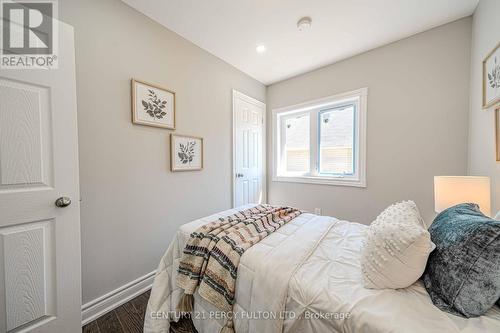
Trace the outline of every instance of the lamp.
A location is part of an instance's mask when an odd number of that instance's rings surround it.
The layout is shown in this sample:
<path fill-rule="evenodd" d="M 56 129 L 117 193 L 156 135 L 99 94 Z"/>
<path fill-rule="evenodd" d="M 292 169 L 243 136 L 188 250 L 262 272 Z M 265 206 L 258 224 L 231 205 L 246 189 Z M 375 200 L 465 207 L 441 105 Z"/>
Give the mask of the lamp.
<path fill-rule="evenodd" d="M 491 213 L 490 198 L 490 177 L 459 176 L 434 176 L 435 211 L 438 213 L 457 204 L 464 203 L 475 203 L 479 205 L 481 212 L 489 217 Z"/>

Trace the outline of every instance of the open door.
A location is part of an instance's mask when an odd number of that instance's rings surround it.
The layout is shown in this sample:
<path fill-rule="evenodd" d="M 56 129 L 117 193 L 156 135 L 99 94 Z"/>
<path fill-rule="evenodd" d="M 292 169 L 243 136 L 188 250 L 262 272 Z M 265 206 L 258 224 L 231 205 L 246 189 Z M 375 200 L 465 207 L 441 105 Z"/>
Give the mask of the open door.
<path fill-rule="evenodd" d="M 81 332 L 81 283 L 79 187 L 75 68 L 73 28 L 61 22 L 58 27 L 59 35 L 58 69 L 0 69 L 0 332 L 74 333 Z"/>
<path fill-rule="evenodd" d="M 233 207 L 237 207 L 243 205 L 251 203 L 266 203 L 265 153 L 265 119 L 266 109 L 265 104 L 239 92 L 233 90 Z"/>

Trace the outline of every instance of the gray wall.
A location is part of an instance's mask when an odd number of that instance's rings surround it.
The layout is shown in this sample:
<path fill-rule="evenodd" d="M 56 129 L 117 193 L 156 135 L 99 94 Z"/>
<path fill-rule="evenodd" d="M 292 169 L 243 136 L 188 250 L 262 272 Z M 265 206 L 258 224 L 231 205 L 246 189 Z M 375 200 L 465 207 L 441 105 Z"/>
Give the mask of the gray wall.
<path fill-rule="evenodd" d="M 349 187 L 273 182 L 271 164 L 268 169 L 268 200 L 272 203 L 283 203 L 309 210 L 319 207 L 323 209 L 323 214 L 368 224 L 388 205 L 396 201 L 410 199 L 415 200 L 429 224 L 434 216 L 433 207 L 433 175 L 462 175 L 466 173 L 467 159 L 467 135 L 471 26 L 471 18 L 465 18 L 303 75 L 269 86 L 267 92 L 268 123 L 270 127 L 272 109 L 365 87 L 369 87 L 367 131 L 367 189 Z M 268 139 L 268 160 L 271 161 L 271 143 Z"/>
<path fill-rule="evenodd" d="M 266 89 L 263 85 L 137 12 L 118 0 L 65 0 L 59 2 L 61 19 L 75 27 L 81 197 L 83 303 L 92 300 L 155 269 L 163 253 L 180 225 L 198 217 L 229 208 L 231 203 L 231 89 L 237 89 L 264 102 Z M 205 140 L 205 169 L 200 172 L 173 173 L 169 171 L 169 130 L 131 124 L 130 81 L 132 77 L 156 83 L 177 91 L 177 132 L 202 136 Z"/>
<path fill-rule="evenodd" d="M 469 174 L 474 175 L 491 176 L 492 200 L 492 215 L 500 209 L 500 162 L 496 162 L 495 148 L 494 111 L 492 107 L 488 110 L 482 110 L 482 62 L 484 58 L 500 41 L 500 22 L 499 18 L 500 8 L 500 1 L 496 0 L 481 0 L 473 17 L 472 32 L 470 103 L 469 151 Z"/>

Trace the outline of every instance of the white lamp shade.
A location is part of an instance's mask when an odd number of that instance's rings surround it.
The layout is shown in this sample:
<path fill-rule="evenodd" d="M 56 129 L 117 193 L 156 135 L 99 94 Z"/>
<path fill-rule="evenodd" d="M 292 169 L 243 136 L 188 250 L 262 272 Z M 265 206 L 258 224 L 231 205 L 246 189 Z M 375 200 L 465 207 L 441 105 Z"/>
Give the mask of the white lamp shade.
<path fill-rule="evenodd" d="M 457 204 L 464 203 L 473 203 L 478 204 L 482 213 L 488 216 L 491 214 L 490 189 L 490 177 L 458 176 L 435 176 L 434 181 L 435 207 L 435 211 L 439 213 L 444 210 Z"/>

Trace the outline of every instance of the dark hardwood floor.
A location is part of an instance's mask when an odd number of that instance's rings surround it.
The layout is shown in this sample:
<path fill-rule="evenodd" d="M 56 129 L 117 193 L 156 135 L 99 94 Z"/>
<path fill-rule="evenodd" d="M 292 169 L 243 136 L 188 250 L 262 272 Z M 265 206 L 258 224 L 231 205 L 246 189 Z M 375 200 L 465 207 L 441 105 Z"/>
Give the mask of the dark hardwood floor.
<path fill-rule="evenodd" d="M 105 314 L 99 318 L 89 323 L 82 328 L 82 333 L 142 333 L 145 314 L 148 300 L 150 295 L 150 291 L 146 292 L 115 309 Z M 172 323 L 170 329 L 170 333 L 197 333 L 190 318 L 183 318 L 177 323 Z"/>

